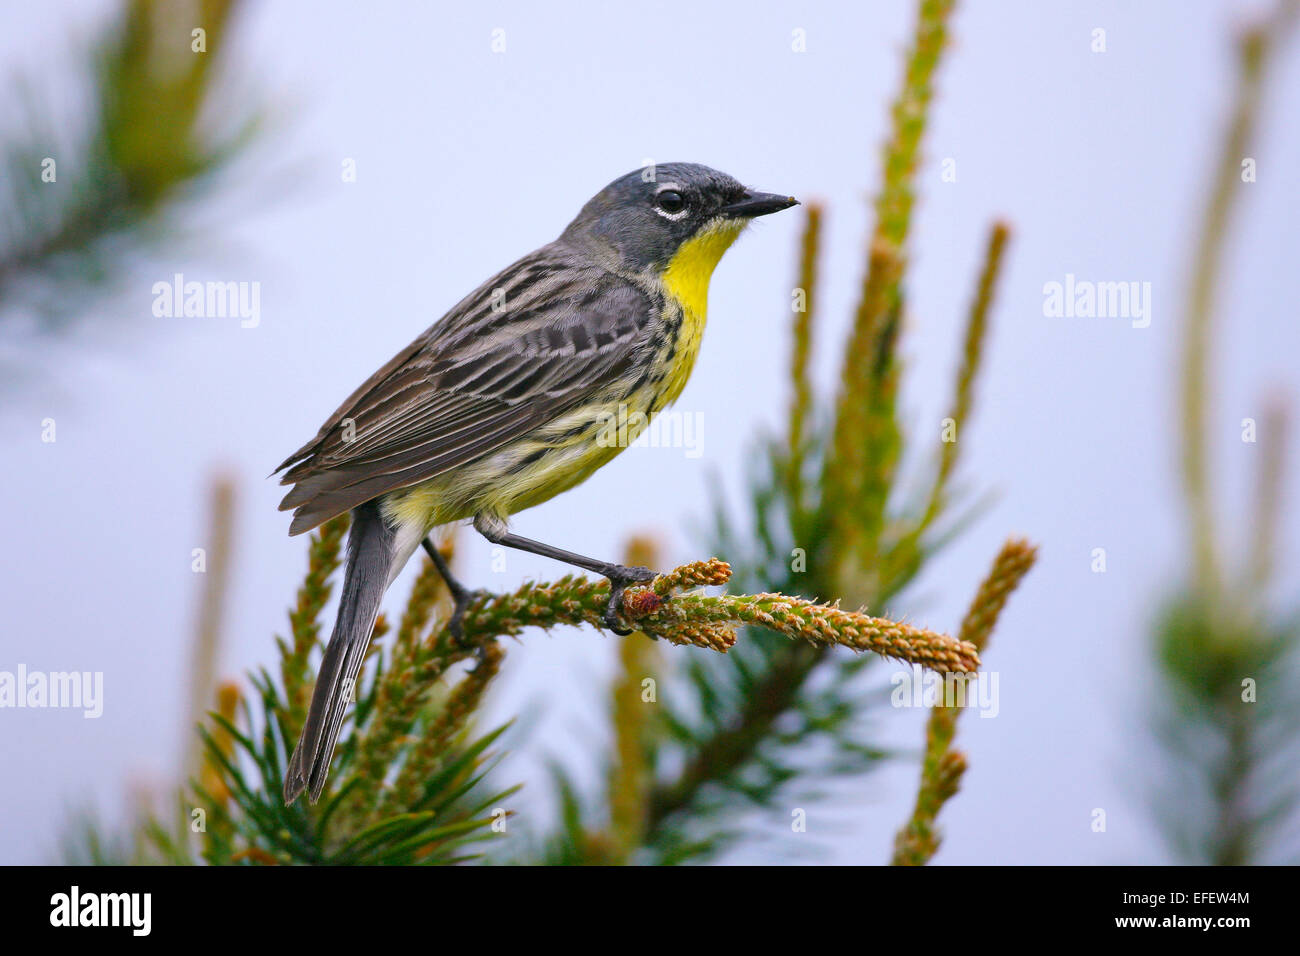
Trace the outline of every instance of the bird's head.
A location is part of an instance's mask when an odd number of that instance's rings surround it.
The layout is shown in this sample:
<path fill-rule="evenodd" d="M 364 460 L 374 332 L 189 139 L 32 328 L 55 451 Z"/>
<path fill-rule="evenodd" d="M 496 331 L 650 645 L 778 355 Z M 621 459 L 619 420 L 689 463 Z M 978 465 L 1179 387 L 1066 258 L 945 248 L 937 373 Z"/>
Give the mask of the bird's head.
<path fill-rule="evenodd" d="M 671 163 L 645 167 L 614 180 L 589 201 L 565 231 L 562 239 L 595 252 L 613 252 L 622 268 L 662 275 L 684 256 L 699 257 L 709 271 L 751 219 L 797 205 L 794 197 L 753 191 L 725 173 L 694 163 Z"/>

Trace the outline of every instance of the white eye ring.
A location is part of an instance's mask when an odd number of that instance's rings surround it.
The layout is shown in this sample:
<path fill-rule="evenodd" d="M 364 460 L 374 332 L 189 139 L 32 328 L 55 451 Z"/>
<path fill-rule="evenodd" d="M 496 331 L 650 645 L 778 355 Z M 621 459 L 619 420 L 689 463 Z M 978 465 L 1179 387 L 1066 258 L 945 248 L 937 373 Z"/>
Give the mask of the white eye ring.
<path fill-rule="evenodd" d="M 681 220 L 689 211 L 689 204 L 685 203 L 679 211 L 670 213 L 660 208 L 656 200 L 654 208 L 655 212 L 665 218 L 671 221 Z M 656 192 L 656 199 L 662 193 L 666 191 L 673 191 L 682 192 L 680 184 L 670 182 L 662 184 Z"/>

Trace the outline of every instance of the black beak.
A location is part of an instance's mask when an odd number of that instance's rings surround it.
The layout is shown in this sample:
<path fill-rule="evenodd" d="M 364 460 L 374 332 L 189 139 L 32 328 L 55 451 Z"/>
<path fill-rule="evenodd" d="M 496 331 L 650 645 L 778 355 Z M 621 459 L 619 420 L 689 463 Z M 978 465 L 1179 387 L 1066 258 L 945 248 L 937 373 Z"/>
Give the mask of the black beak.
<path fill-rule="evenodd" d="M 793 197 L 776 194 L 755 192 L 748 189 L 742 199 L 722 207 L 721 212 L 725 215 L 737 218 L 751 218 L 777 212 L 799 204 Z"/>

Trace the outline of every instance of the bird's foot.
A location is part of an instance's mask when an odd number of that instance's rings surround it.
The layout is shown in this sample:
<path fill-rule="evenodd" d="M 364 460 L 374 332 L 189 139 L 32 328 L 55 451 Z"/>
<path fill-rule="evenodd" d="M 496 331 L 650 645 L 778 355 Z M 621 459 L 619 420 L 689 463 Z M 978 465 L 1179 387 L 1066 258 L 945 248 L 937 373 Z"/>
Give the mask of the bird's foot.
<path fill-rule="evenodd" d="M 657 572 L 645 567 L 629 567 L 618 565 L 612 567 L 605 573 L 610 583 L 610 594 L 601 619 L 605 627 L 619 635 L 627 635 L 632 633 L 634 629 L 624 627 L 619 617 L 622 607 L 624 592 L 629 585 L 650 583 L 657 576 Z"/>
<path fill-rule="evenodd" d="M 454 642 L 461 647 L 466 646 L 466 641 L 464 633 L 464 618 L 469 605 L 477 600 L 490 597 L 492 593 L 484 589 L 468 589 L 457 584 L 453 587 L 449 583 L 449 590 L 454 601 L 453 612 L 448 624 L 448 630 Z"/>

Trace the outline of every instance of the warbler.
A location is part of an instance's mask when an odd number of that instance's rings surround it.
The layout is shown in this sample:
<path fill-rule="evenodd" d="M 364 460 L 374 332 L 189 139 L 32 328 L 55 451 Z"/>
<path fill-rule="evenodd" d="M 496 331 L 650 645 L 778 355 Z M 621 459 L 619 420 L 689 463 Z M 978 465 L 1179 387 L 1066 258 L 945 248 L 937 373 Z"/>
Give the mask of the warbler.
<path fill-rule="evenodd" d="M 619 616 L 624 588 L 654 578 L 652 570 L 597 560 L 510 533 L 508 517 L 578 485 L 635 439 L 651 418 L 680 395 L 694 364 L 705 323 L 708 285 L 716 264 L 751 219 L 797 205 L 793 197 L 752 191 L 727 174 L 693 163 L 670 163 L 638 170 L 615 180 L 588 201 L 558 239 L 525 256 L 479 286 L 357 389 L 309 441 L 275 470 L 291 488 L 279 508 L 295 510 L 289 534 L 301 534 L 346 511 L 352 512 L 344 581 L 335 627 L 323 657 L 304 727 L 287 768 L 283 799 L 290 804 L 306 789 L 314 803 L 322 792 L 341 725 L 387 587 L 422 544 L 444 577 L 455 604 L 450 631 L 460 637 L 464 612 L 473 594 L 455 579 L 428 534 L 437 526 L 466 519 L 490 542 L 553 558 L 604 576 L 611 585 L 603 623 L 625 634 Z M 610 442 L 611 420 L 628 425 Z"/>

